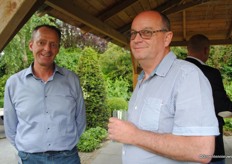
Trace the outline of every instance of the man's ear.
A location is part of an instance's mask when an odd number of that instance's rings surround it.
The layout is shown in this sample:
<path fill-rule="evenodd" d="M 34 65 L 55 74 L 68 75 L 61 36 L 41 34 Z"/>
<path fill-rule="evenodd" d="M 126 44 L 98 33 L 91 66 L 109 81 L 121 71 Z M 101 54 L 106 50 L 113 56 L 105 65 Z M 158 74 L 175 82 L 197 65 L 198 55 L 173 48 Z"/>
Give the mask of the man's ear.
<path fill-rule="evenodd" d="M 204 54 L 209 54 L 210 48 L 206 46 L 205 48 L 204 46 Z"/>
<path fill-rule="evenodd" d="M 30 41 L 29 43 L 29 47 L 30 51 L 32 51 L 33 41 Z"/>
<path fill-rule="evenodd" d="M 170 44 L 172 40 L 173 34 L 173 32 L 171 31 L 167 31 L 169 32 L 165 32 L 165 47 L 168 47 Z"/>

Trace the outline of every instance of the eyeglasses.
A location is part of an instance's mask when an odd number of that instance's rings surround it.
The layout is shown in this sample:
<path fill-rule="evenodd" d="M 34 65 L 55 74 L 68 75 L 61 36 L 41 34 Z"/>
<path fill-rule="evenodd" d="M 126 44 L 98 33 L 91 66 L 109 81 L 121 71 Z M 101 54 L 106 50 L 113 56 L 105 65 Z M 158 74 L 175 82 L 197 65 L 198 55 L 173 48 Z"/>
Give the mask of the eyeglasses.
<path fill-rule="evenodd" d="M 133 31 L 130 32 L 130 39 L 133 40 L 134 40 L 137 34 L 138 32 L 140 36 L 140 37 L 144 39 L 150 39 L 152 37 L 153 33 L 162 32 L 166 32 L 169 30 L 163 29 L 159 30 L 154 30 L 156 31 L 147 30 Z"/>

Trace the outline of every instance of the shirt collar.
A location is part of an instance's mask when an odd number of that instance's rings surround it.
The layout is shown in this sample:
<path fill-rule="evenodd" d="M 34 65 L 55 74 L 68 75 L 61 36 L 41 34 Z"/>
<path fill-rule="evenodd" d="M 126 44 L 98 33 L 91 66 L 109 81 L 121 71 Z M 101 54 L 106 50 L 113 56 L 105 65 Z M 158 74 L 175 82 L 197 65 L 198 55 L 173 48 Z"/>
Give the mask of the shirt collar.
<path fill-rule="evenodd" d="M 202 65 L 206 65 L 204 62 L 197 58 L 191 56 L 187 56 L 187 58 L 191 58 L 196 60 L 202 64 Z"/>
<path fill-rule="evenodd" d="M 166 76 L 166 75 L 171 67 L 173 63 L 176 58 L 176 56 L 171 50 L 162 60 L 160 63 L 153 71 L 149 76 L 149 78 L 155 75 L 162 76 Z M 138 78 L 138 80 L 139 80 L 143 79 L 145 74 L 144 71 L 142 71 Z"/>
<path fill-rule="evenodd" d="M 32 69 L 32 68 L 34 64 L 34 62 L 33 62 L 26 71 L 25 75 L 26 77 L 30 75 L 34 75 Z M 60 67 L 54 63 L 55 65 L 55 72 L 54 70 L 55 73 L 53 74 L 58 73 L 62 75 L 64 75 L 64 73 L 61 67 Z"/>

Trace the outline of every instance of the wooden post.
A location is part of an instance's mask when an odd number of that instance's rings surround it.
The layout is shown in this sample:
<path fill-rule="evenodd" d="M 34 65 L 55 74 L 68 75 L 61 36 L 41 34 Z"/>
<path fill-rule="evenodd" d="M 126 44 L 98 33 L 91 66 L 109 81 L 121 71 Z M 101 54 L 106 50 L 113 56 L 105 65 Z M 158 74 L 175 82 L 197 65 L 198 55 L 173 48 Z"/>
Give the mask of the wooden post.
<path fill-rule="evenodd" d="M 46 0 L 0 0 L 0 26 L 0 53 L 4 48 L 17 33 L 28 20 L 44 2 Z"/>
<path fill-rule="evenodd" d="M 133 87 L 134 89 L 137 83 L 138 76 L 140 73 L 142 69 L 141 70 L 141 66 L 140 68 L 139 65 L 138 60 L 137 62 L 131 53 L 131 57 L 133 66 Z"/>

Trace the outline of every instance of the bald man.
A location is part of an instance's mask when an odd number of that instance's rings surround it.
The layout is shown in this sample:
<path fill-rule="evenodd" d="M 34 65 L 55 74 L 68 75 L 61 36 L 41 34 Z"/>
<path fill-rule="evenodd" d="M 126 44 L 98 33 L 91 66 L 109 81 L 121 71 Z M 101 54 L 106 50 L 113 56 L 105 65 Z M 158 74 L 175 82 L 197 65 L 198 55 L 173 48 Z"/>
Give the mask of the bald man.
<path fill-rule="evenodd" d="M 123 143 L 122 158 L 123 164 L 152 164 L 197 163 L 205 163 L 209 162 L 214 151 L 215 136 L 219 134 L 217 119 L 215 115 L 211 87 L 207 79 L 197 67 L 186 61 L 177 59 L 175 54 L 171 51 L 169 45 L 172 39 L 173 35 L 170 28 L 170 20 L 164 15 L 155 11 L 144 11 L 136 16 L 132 22 L 130 36 L 130 47 L 133 55 L 143 69 L 138 79 L 137 85 L 133 93 L 129 103 L 128 116 L 128 121 L 123 121 L 116 118 L 110 118 L 108 126 L 109 137 L 113 140 Z"/>

